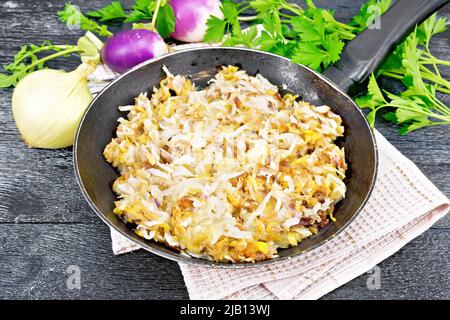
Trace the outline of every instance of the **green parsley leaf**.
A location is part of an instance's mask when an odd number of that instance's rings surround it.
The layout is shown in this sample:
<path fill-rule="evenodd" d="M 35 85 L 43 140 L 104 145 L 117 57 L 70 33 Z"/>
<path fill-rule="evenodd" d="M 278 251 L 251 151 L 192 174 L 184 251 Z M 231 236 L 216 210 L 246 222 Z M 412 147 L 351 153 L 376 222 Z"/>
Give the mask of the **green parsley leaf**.
<path fill-rule="evenodd" d="M 380 108 L 380 106 L 383 106 L 387 104 L 386 100 L 378 84 L 374 75 L 372 74 L 369 79 L 368 90 L 367 95 L 356 98 L 355 101 L 360 108 L 367 108 L 371 109 L 370 113 L 366 116 L 369 123 L 372 128 L 375 124 L 375 120 L 377 112 Z"/>
<path fill-rule="evenodd" d="M 252 0 L 254 1 L 250 1 L 249 5 L 258 12 L 271 12 L 278 11 L 278 7 L 284 2 L 281 0 Z"/>
<path fill-rule="evenodd" d="M 77 7 L 69 3 L 66 3 L 64 10 L 57 13 L 61 21 L 69 25 L 79 26 L 82 30 L 89 31 L 96 33 L 101 36 L 112 36 L 112 34 L 105 25 L 99 25 L 94 21 L 88 18 L 83 14 L 81 12 Z"/>
<path fill-rule="evenodd" d="M 6 87 L 15 86 L 18 82 L 20 80 L 31 72 L 45 68 L 45 63 L 50 60 L 60 56 L 65 56 L 70 53 L 80 52 L 78 46 L 68 45 L 53 45 L 50 41 L 46 41 L 39 45 L 32 44 L 28 45 L 23 45 L 17 53 L 15 54 L 12 62 L 3 66 L 6 72 L 8 73 L 0 74 L 0 87 Z M 42 58 L 38 57 L 38 54 L 50 53 Z"/>
<path fill-rule="evenodd" d="M 215 42 L 219 42 L 223 40 L 224 35 L 230 31 L 232 31 L 231 37 L 228 37 L 226 41 L 222 44 L 228 46 L 234 45 L 234 40 L 231 40 L 232 37 L 242 37 L 242 30 L 239 23 L 238 16 L 239 5 L 229 0 L 224 0 L 221 6 L 221 10 L 224 16 L 224 19 L 219 19 L 218 17 L 212 16 L 208 19 L 207 24 L 207 30 L 204 37 L 205 42 L 211 43 Z"/>
<path fill-rule="evenodd" d="M 337 35 L 325 35 L 320 42 L 300 42 L 294 51 L 294 55 L 291 60 L 295 63 L 298 63 L 306 65 L 313 69 L 320 71 L 328 67 L 332 63 L 336 62 L 340 58 L 340 54 L 344 46 L 344 42 L 340 41 Z"/>
<path fill-rule="evenodd" d="M 125 20 L 125 22 L 139 22 L 145 20 L 151 20 L 153 15 L 153 13 L 156 7 L 156 2 L 153 0 L 136 0 L 133 6 L 131 11 L 128 16 Z"/>
<path fill-rule="evenodd" d="M 239 6 L 231 1 L 230 0 L 226 0 L 222 2 L 221 10 L 224 15 L 226 19 L 227 20 L 231 22 L 238 18 L 238 10 Z"/>
<path fill-rule="evenodd" d="M 375 126 L 375 123 L 377 111 L 375 110 L 373 110 L 367 114 L 366 117 L 369 124 L 372 128 Z"/>
<path fill-rule="evenodd" d="M 223 37 L 224 37 L 225 29 L 227 26 L 227 21 L 223 20 L 220 19 L 214 16 L 211 16 L 207 21 L 207 30 L 204 37 L 204 41 L 208 43 L 213 43 L 222 41 Z"/>
<path fill-rule="evenodd" d="M 256 10 L 258 14 L 257 16 L 263 23 L 264 29 L 269 33 L 275 36 L 283 36 L 282 27 L 279 8 L 282 4 L 286 4 L 284 0 L 254 0 L 249 3 L 250 7 Z"/>
<path fill-rule="evenodd" d="M 395 124 L 398 123 L 398 118 L 397 120 L 396 113 L 394 112 L 388 112 L 384 114 L 383 117 L 386 121 L 390 122 Z"/>
<path fill-rule="evenodd" d="M 7 88 L 11 86 L 14 86 L 17 82 L 17 78 L 13 75 L 9 75 L 0 73 L 0 88 Z"/>
<path fill-rule="evenodd" d="M 260 37 L 257 39 L 258 43 L 257 45 L 261 50 L 266 51 L 272 52 L 276 49 L 275 48 L 279 46 L 283 46 L 283 44 L 279 38 L 275 38 L 271 36 L 268 32 L 264 31 L 262 31 Z"/>
<path fill-rule="evenodd" d="M 405 72 L 404 78 L 402 79 L 407 89 L 399 94 L 394 94 L 385 90 L 383 94 L 377 83 L 374 75 L 372 75 L 369 82 L 367 95 L 356 99 L 359 106 L 363 108 L 370 108 L 371 112 L 367 116 L 369 122 L 373 125 L 376 112 L 384 108 L 390 108 L 395 110 L 387 113 L 383 117 L 389 122 L 400 125 L 399 134 L 406 134 L 418 129 L 433 125 L 446 124 L 450 124 L 450 108 L 443 104 L 436 96 L 436 85 L 432 85 L 424 82 L 419 66 L 420 50 L 412 51 L 417 43 L 416 32 L 407 39 L 403 46 L 404 49 L 403 54 L 402 67 Z"/>
<path fill-rule="evenodd" d="M 98 20 L 102 22 L 107 22 L 112 21 L 123 20 L 128 17 L 119 1 L 113 1 L 113 2 L 106 6 L 96 11 L 91 11 L 86 14 L 87 16 Z"/>
<path fill-rule="evenodd" d="M 12 73 L 16 73 L 20 72 L 30 64 L 36 63 L 40 59 L 36 54 L 46 51 L 61 52 L 69 47 L 64 45 L 60 46 L 53 45 L 50 41 L 45 41 L 40 45 L 32 45 L 34 44 L 27 45 L 23 45 L 19 51 L 15 54 L 12 62 L 8 64 L 4 65 L 4 69 Z M 36 66 L 28 71 L 28 73 L 43 68 L 43 65 L 37 64 Z"/>
<path fill-rule="evenodd" d="M 419 44 L 426 45 L 430 42 L 431 38 L 435 35 L 443 32 L 447 30 L 447 18 L 438 18 L 436 13 L 432 15 L 420 25 L 417 31 L 417 36 Z"/>
<path fill-rule="evenodd" d="M 165 5 L 160 7 L 159 11 L 157 16 L 156 25 L 158 32 L 161 36 L 161 37 L 166 38 L 175 30 L 175 17 L 174 12 L 171 6 L 167 4 Z"/>
<path fill-rule="evenodd" d="M 292 62 L 306 65 L 307 66 L 320 72 L 322 62 L 327 59 L 327 52 L 323 50 L 316 45 L 312 43 L 304 42 L 306 43 L 299 43 L 293 53 Z"/>
<path fill-rule="evenodd" d="M 256 26 L 251 26 L 253 27 L 248 28 L 248 30 L 238 33 L 235 33 L 236 35 L 231 36 L 232 42 L 234 46 L 239 45 L 244 45 L 248 47 L 255 47 L 257 44 L 258 39 L 257 38 L 258 31 Z"/>
<path fill-rule="evenodd" d="M 373 23 L 376 18 L 386 12 L 389 8 L 391 4 L 391 0 L 370 0 L 362 6 L 358 15 L 354 17 L 350 23 L 350 25 L 356 28 L 355 33 L 359 33 L 366 29 L 370 23 Z"/>
<path fill-rule="evenodd" d="M 340 59 L 340 55 L 342 51 L 345 44 L 339 38 L 336 34 L 331 34 L 333 35 L 326 35 L 323 40 L 323 47 L 327 50 L 328 54 L 327 55 L 327 59 L 323 61 L 324 67 L 325 68 L 326 68 L 331 64 L 336 62 Z"/>
<path fill-rule="evenodd" d="M 385 103 L 386 101 L 383 95 L 381 90 L 378 85 L 378 84 L 374 75 L 372 74 L 369 79 L 368 87 L 368 91 L 372 98 L 372 100 L 374 100 L 379 103 Z"/>
<path fill-rule="evenodd" d="M 291 25 L 293 30 L 298 33 L 302 41 L 313 42 L 320 41 L 322 37 L 322 33 L 321 35 L 311 24 L 306 18 L 302 16 L 297 16 L 299 17 L 295 17 L 291 18 Z"/>

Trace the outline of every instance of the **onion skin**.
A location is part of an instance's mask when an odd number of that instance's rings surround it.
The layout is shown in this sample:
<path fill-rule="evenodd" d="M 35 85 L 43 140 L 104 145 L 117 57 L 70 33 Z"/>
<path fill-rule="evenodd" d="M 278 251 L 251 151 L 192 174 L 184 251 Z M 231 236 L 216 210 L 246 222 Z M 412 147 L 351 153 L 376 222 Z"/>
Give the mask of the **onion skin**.
<path fill-rule="evenodd" d="M 168 48 L 164 41 L 157 32 L 145 29 L 134 29 L 130 30 L 125 30 L 117 33 L 107 40 L 102 50 L 102 61 L 112 70 L 119 73 L 122 73 L 140 63 L 164 54 L 168 52 Z"/>
<path fill-rule="evenodd" d="M 173 9 L 176 19 L 175 30 L 171 35 L 171 37 L 177 40 L 185 42 L 202 42 L 207 28 L 206 22 L 211 15 L 215 16 L 221 19 L 224 17 L 220 9 L 221 1 L 217 0 L 170 0 L 169 2 Z"/>
<path fill-rule="evenodd" d="M 87 76 L 95 70 L 95 65 L 89 62 L 85 62 L 72 72 L 66 72 L 62 70 L 45 69 L 33 72 L 20 80 L 13 93 L 12 102 L 13 117 L 25 143 L 30 147 L 50 149 L 57 149 L 72 146 L 78 125 L 86 108 L 92 100 L 92 95 L 87 86 Z"/>

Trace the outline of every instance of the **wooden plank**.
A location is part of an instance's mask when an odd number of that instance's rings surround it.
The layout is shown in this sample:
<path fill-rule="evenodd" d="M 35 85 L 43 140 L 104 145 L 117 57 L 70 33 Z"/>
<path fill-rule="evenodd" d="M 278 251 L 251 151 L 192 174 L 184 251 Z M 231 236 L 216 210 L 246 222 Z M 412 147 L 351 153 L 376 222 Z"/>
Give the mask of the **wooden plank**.
<path fill-rule="evenodd" d="M 116 256 L 112 254 L 110 237 L 108 228 L 99 221 L 92 224 L 0 224 L 0 299 L 13 298 L 33 299 L 78 298 L 133 299 L 187 298 L 187 292 L 185 288 L 181 273 L 176 263 L 149 253 L 142 250 L 138 252 Z M 81 290 L 67 288 L 67 268 L 72 265 L 79 267 L 81 276 Z"/>
<path fill-rule="evenodd" d="M 444 299 L 448 300 L 450 297 L 450 278 L 449 273 L 450 269 L 449 256 L 448 256 L 450 233 L 448 229 L 442 230 L 431 229 L 411 242 L 401 250 L 378 265 L 380 272 L 380 288 L 371 290 L 367 285 L 369 278 L 372 274 L 364 274 L 332 292 L 324 297 L 324 299 L 418 299 Z"/>
<path fill-rule="evenodd" d="M 124 255 L 115 256 L 111 253 L 109 231 L 101 222 L 90 224 L 0 224 L 0 299 L 10 298 L 39 299 L 66 298 L 133 299 L 187 298 L 187 293 L 177 264 L 142 250 Z M 428 231 L 396 254 L 380 264 L 381 272 L 381 290 L 369 290 L 366 286 L 368 275 L 364 274 L 325 297 L 335 299 L 352 298 L 357 299 L 406 298 L 410 299 L 425 298 L 449 298 L 449 278 L 450 266 L 448 258 L 450 230 L 434 230 Z M 72 265 L 79 266 L 81 274 L 81 290 L 71 290 L 67 288 L 67 268 Z"/>

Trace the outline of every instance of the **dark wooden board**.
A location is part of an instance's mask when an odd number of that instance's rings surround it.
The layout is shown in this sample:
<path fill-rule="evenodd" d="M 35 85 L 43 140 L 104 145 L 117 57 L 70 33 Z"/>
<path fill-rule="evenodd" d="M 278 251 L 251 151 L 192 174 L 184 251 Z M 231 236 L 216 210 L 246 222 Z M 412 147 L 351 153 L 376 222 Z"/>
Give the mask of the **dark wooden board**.
<path fill-rule="evenodd" d="M 189 298 L 177 264 L 142 251 L 115 257 L 111 252 L 109 230 L 95 215 L 84 201 L 74 178 L 71 149 L 59 150 L 36 150 L 25 147 L 14 124 L 11 111 L 11 89 L 0 90 L 0 298 L 117 298 L 132 299 Z M 450 266 L 449 260 L 450 218 L 447 216 L 396 254 L 380 264 L 382 280 L 381 290 L 369 290 L 366 285 L 367 275 L 361 276 L 324 297 L 337 299 L 380 298 L 450 298 L 449 283 Z M 57 18 L 55 13 L 63 7 L 63 1 L 51 0 L 36 1 L 28 0 L 0 0 L 0 65 L 9 62 L 13 54 L 25 43 L 38 43 L 48 38 L 57 43 L 74 43 L 82 31 L 68 30 Z M 450 143 L 449 126 L 429 128 L 401 137 L 392 125 L 378 121 L 377 127 L 389 141 L 416 164 L 446 195 L 450 197 Z M 317 5 L 335 9 L 337 18 L 346 21 L 359 10 L 362 0 L 344 0 L 340 1 L 316 1 Z M 441 58 L 450 59 L 450 30 L 436 37 L 431 46 L 432 51 Z M 77 265 L 81 268 L 82 286 L 81 290 L 67 290 L 65 269 L 70 265 Z M 110 1 L 106 0 L 97 1 L 71 1 L 85 10 L 98 8 Z M 68 70 L 77 65 L 77 58 L 56 60 L 51 66 Z M 450 6 L 446 6 L 440 13 L 450 18 Z M 443 69 L 443 75 L 450 80 L 450 68 Z M 386 88 L 394 90 L 395 86 L 388 84 Z M 133 1 L 121 1 L 130 6 Z"/>
<path fill-rule="evenodd" d="M 110 236 L 108 228 L 99 221 L 91 224 L 70 223 L 42 224 L 0 224 L 0 244 L 2 248 L 0 255 L 0 298 L 46 299 L 61 298 L 138 299 L 153 299 L 168 298 L 173 299 L 188 298 L 178 266 L 175 262 L 167 260 L 141 250 L 137 252 L 116 256 L 110 251 Z M 364 274 L 323 298 L 327 299 L 357 299 L 380 298 L 384 299 L 415 298 L 431 298 L 450 299 L 449 291 L 448 260 L 450 229 L 432 229 L 409 244 L 402 250 L 380 264 L 381 287 L 377 290 L 369 290 L 367 286 L 368 274 Z M 67 269 L 70 265 L 80 267 L 81 289 L 69 289 L 66 284 L 68 279 Z"/>
<path fill-rule="evenodd" d="M 110 247 L 110 234 L 108 228 L 99 221 L 91 224 L 66 224 L 62 223 L 50 224 L 0 224 L 0 242 L 2 249 L 0 256 L 0 298 L 6 297 L 47 299 L 54 298 L 153 299 L 169 298 L 178 299 L 188 297 L 177 263 L 143 251 L 118 256 L 114 256 Z M 77 266 L 80 270 L 80 289 L 69 289 L 67 285 L 69 266 Z"/>

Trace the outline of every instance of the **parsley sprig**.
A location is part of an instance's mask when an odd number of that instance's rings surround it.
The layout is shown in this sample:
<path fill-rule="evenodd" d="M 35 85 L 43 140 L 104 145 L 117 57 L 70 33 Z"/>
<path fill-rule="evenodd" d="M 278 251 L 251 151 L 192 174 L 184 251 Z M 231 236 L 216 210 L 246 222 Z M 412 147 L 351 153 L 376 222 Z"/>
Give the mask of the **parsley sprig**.
<path fill-rule="evenodd" d="M 113 2 L 106 6 L 96 11 L 90 11 L 85 15 L 89 17 L 97 20 L 101 22 L 120 22 L 126 19 L 127 19 L 128 16 L 123 8 L 121 3 L 118 1 L 113 1 Z"/>
<path fill-rule="evenodd" d="M 163 38 L 167 38 L 175 29 L 175 16 L 172 8 L 170 5 L 168 0 L 136 0 L 133 5 L 131 11 L 127 12 L 119 1 L 114 1 L 99 10 L 87 12 L 86 16 L 96 21 L 109 25 L 125 22 L 135 23 L 139 26 L 143 26 L 143 23 L 151 21 L 150 28 L 156 28 L 158 32 Z"/>
<path fill-rule="evenodd" d="M 408 72 L 407 67 L 403 62 L 403 57 L 411 57 L 412 60 L 417 54 L 417 65 L 423 79 L 431 82 L 437 84 L 436 90 L 450 95 L 450 82 L 442 77 L 439 70 L 439 66 L 450 66 L 450 62 L 436 58 L 430 51 L 430 42 L 433 36 L 446 30 L 447 18 L 439 18 L 434 14 L 418 27 L 415 33 L 415 41 L 411 43 L 411 39 L 407 42 L 402 43 L 389 58 L 380 70 L 378 75 L 381 75 L 397 79 L 402 80 Z"/>
<path fill-rule="evenodd" d="M 402 93 L 396 94 L 380 89 L 375 74 L 370 78 L 367 95 L 357 98 L 356 101 L 361 108 L 367 108 L 371 111 L 367 116 L 370 124 L 374 126 L 376 114 L 383 110 L 390 110 L 382 116 L 388 121 L 400 126 L 399 133 L 405 134 L 424 127 L 437 125 L 450 124 L 450 108 L 443 103 L 437 96 L 437 91 L 450 94 L 450 83 L 442 77 L 439 69 L 440 65 L 450 66 L 450 62 L 441 60 L 433 56 L 429 48 L 430 40 L 435 35 L 446 30 L 446 19 L 442 18 L 438 19 L 435 13 L 420 26 L 402 43 L 385 63 L 377 74 L 401 80 L 406 89 Z"/>
<path fill-rule="evenodd" d="M 224 18 L 212 17 L 208 20 L 205 41 L 210 42 L 221 42 L 227 46 L 241 45 L 275 53 L 289 58 L 295 63 L 303 64 L 321 72 L 331 64 L 339 60 L 344 45 L 361 32 L 379 16 L 389 9 L 392 0 L 369 0 L 361 8 L 359 12 L 348 25 L 336 20 L 332 11 L 316 7 L 312 0 L 304 0 L 304 8 L 291 4 L 284 0 L 255 0 L 236 3 L 230 0 L 225 0 L 221 8 Z M 432 54 L 429 47 L 431 38 L 446 29 L 447 20 L 433 15 L 420 26 L 416 30 L 388 59 L 377 73 L 371 77 L 368 86 L 368 94 L 357 99 L 359 106 L 370 110 L 367 117 L 371 125 L 374 126 L 376 115 L 379 111 L 385 110 L 384 116 L 386 120 L 401 126 L 400 133 L 405 134 L 423 127 L 450 123 L 450 110 L 437 96 L 437 92 L 450 94 L 450 82 L 442 77 L 438 67 L 450 65 L 450 61 L 440 60 Z M 380 88 L 376 79 L 379 75 L 401 80 L 407 89 L 397 95 Z M 252 22 L 251 27 L 244 31 L 240 23 L 242 13 L 250 8 L 257 15 L 244 19 Z"/>
<path fill-rule="evenodd" d="M 391 0 L 369 0 L 361 6 L 359 14 L 352 18 L 350 25 L 355 28 L 353 31 L 359 33 L 366 29 L 368 25 L 374 23 L 376 18 L 380 16 L 388 10 L 391 4 Z"/>
<path fill-rule="evenodd" d="M 152 18 L 154 10 L 155 11 L 157 2 L 153 0 L 136 0 L 132 7 L 131 11 L 127 13 L 119 1 L 114 1 L 99 10 L 93 11 L 88 12 L 86 15 L 91 18 L 108 24 L 113 24 L 119 22 L 129 22 L 133 23 L 137 22 L 150 21 Z"/>
<path fill-rule="evenodd" d="M 85 35 L 79 38 L 76 45 L 57 45 L 53 44 L 49 41 L 45 41 L 40 45 L 31 44 L 22 46 L 20 50 L 16 53 L 11 63 L 4 65 L 5 73 L 0 73 L 0 88 L 5 88 L 16 85 L 22 78 L 34 71 L 44 69 L 48 61 L 61 57 L 66 57 L 72 54 L 78 54 L 82 61 L 92 60 L 97 63 L 100 61 L 100 51 L 103 44 L 94 34 L 88 31 Z"/>
<path fill-rule="evenodd" d="M 46 62 L 61 56 L 66 56 L 72 53 L 78 52 L 80 51 L 77 46 L 69 45 L 55 45 L 48 41 L 44 41 L 41 45 L 23 45 L 14 57 L 12 62 L 4 66 L 4 68 L 7 73 L 0 73 L 0 88 L 4 88 L 17 85 L 18 81 L 30 73 L 37 70 L 43 69 Z M 36 55 L 43 52 L 53 52 L 43 58 L 40 58 Z"/>
<path fill-rule="evenodd" d="M 105 25 L 101 25 L 84 15 L 77 6 L 75 6 L 70 3 L 66 3 L 64 9 L 58 13 L 60 20 L 65 23 L 72 26 L 79 26 L 83 30 L 92 32 L 97 34 L 100 36 L 105 36 L 109 37 L 113 35 L 112 34 Z"/>
<path fill-rule="evenodd" d="M 360 14 L 353 19 L 353 23 L 348 25 L 334 19 L 334 11 L 316 7 L 312 0 L 305 0 L 305 8 L 289 3 L 285 0 L 254 0 L 237 3 L 230 0 L 225 0 L 221 8 L 224 18 L 212 17 L 208 20 L 205 41 L 210 42 L 221 42 L 225 38 L 223 45 L 231 46 L 242 45 L 275 53 L 290 58 L 295 63 L 301 63 L 321 72 L 331 64 L 339 60 L 343 48 L 346 42 L 353 39 L 368 22 L 372 18 L 367 9 L 375 7 L 380 14 L 384 13 L 389 6 L 391 0 L 370 0 L 368 4 L 362 8 Z M 257 15 L 252 18 L 253 24 L 247 32 L 243 31 L 239 22 L 243 20 L 251 20 L 241 18 L 241 14 L 248 9 L 255 11 Z M 256 26 L 262 26 L 262 31 L 258 32 Z"/>

